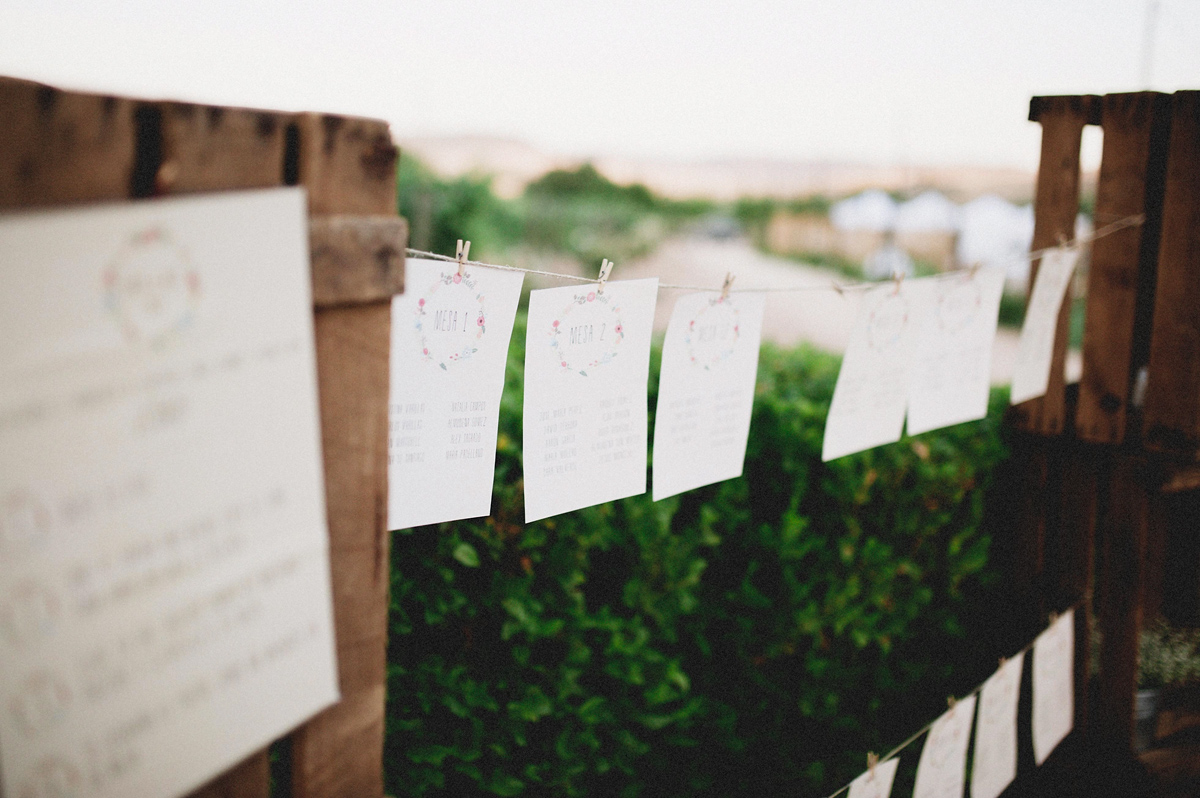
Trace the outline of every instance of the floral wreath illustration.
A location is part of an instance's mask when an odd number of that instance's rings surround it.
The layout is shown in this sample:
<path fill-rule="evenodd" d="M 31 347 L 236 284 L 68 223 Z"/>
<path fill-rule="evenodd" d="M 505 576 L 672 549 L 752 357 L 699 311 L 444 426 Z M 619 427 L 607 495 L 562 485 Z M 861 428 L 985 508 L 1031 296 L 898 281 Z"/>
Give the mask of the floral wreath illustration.
<path fill-rule="evenodd" d="M 457 272 L 441 273 L 438 279 L 430 287 L 425 296 L 419 299 L 415 313 L 415 328 L 420 338 L 422 360 L 426 362 L 436 362 L 443 371 L 448 371 L 447 362 L 462 362 L 468 360 L 478 351 L 477 342 L 485 336 L 486 327 L 485 297 L 483 293 L 475 290 L 479 281 L 472 277 L 469 272 L 461 275 Z M 426 325 L 427 319 L 427 300 L 433 297 L 440 287 L 451 285 L 460 285 L 475 293 L 474 298 L 479 305 L 479 310 L 476 320 L 476 334 L 461 348 L 442 358 L 434 354 L 436 347 L 432 345 Z"/>
<path fill-rule="evenodd" d="M 119 324 L 127 339 L 132 341 L 145 340 L 155 346 L 164 344 L 192 325 L 201 290 L 199 274 L 191 260 L 185 247 L 180 244 L 162 227 L 152 226 L 140 231 L 129 238 L 101 272 L 106 308 Z M 156 331 L 148 329 L 145 321 L 137 319 L 136 304 L 139 300 L 153 306 L 156 311 L 168 301 L 170 292 L 181 289 L 183 293 L 183 306 L 172 321 L 164 328 Z M 159 275 L 140 275 L 134 272 L 132 263 L 138 254 L 156 246 L 165 248 L 172 262 Z"/>
<path fill-rule="evenodd" d="M 740 311 L 730 298 L 718 296 L 709 300 L 697 313 L 689 323 L 684 336 L 684 342 L 690 362 L 701 367 L 705 370 L 709 370 L 725 360 L 733 354 L 740 336 Z M 733 336 L 728 345 L 720 348 L 711 357 L 705 358 L 703 354 L 697 355 L 695 344 L 697 340 L 697 322 L 713 308 L 727 308 L 732 312 L 733 318 L 732 330 Z"/>
<path fill-rule="evenodd" d="M 612 302 L 611 297 L 594 291 L 590 291 L 585 294 L 575 295 L 572 300 L 558 315 L 553 321 L 549 332 L 550 346 L 559 363 L 560 370 L 566 372 L 575 372 L 582 376 L 588 376 L 587 369 L 602 366 L 614 360 L 619 353 L 617 347 L 624 338 L 625 331 L 621 316 L 621 308 Z M 565 322 L 573 310 L 593 303 L 597 306 L 606 306 L 613 319 L 611 345 L 598 357 L 582 365 L 573 363 L 562 343 L 562 330 L 568 326 Z M 601 331 L 601 341 L 607 331 L 608 327 L 606 321 Z"/>
<path fill-rule="evenodd" d="M 868 317 L 868 343 L 871 348 L 879 351 L 887 349 L 899 341 L 909 318 L 909 309 L 907 300 L 893 292 L 882 298 L 871 311 Z M 901 308 L 899 312 L 888 311 L 888 306 L 898 302 Z"/>

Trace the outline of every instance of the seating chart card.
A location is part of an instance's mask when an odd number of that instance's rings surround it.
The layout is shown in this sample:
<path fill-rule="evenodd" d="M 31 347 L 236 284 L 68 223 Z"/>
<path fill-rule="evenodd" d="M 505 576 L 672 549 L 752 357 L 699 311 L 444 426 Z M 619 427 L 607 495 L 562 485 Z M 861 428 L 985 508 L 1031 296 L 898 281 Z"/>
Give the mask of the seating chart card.
<path fill-rule="evenodd" d="M 873 770 L 868 770 L 855 779 L 850 785 L 847 798 L 889 798 L 891 791 L 899 760 L 894 758 L 878 764 Z"/>
<path fill-rule="evenodd" d="M 1023 655 L 1004 662 L 982 687 L 979 699 L 979 710 L 976 728 L 970 793 L 973 798 L 997 798 L 1015 778 L 1017 765 L 1017 713 L 1023 662 Z"/>
<path fill-rule="evenodd" d="M 1041 765 L 1073 727 L 1074 701 L 1074 625 L 1073 610 L 1068 610 L 1037 638 L 1033 647 L 1032 698 L 1033 703 L 1032 734 L 1036 763 Z"/>
<path fill-rule="evenodd" d="M 822 458 L 826 461 L 898 440 L 903 430 L 913 349 L 920 321 L 927 308 L 928 280 L 906 280 L 898 284 L 888 283 L 866 291 L 842 364 L 826 421 Z"/>
<path fill-rule="evenodd" d="M 719 291 L 683 295 L 674 305 L 663 346 L 653 451 L 653 500 L 659 499 L 741 475 L 751 419 L 765 296 L 760 293 L 738 292 L 723 297 Z"/>
<path fill-rule="evenodd" d="M 500 401 L 503 392 L 507 354 L 523 280 L 523 274 L 468 265 L 460 276 L 457 263 L 411 258 L 406 263 L 406 292 L 393 298 L 389 422 L 389 530 L 490 515 Z"/>
<path fill-rule="evenodd" d="M 651 335 L 658 279 L 608 282 L 601 292 L 595 284 L 531 291 L 528 320 L 523 418 L 525 514 L 526 522 L 646 492 L 647 390 Z"/>
<path fill-rule="evenodd" d="M 1004 271 L 997 269 L 981 269 L 976 272 L 928 280 L 930 295 L 928 310 L 923 317 L 915 346 L 913 370 L 908 396 L 907 431 L 911 435 L 985 417 L 987 411 L 991 358 L 1004 279 Z"/>
<path fill-rule="evenodd" d="M 315 370 L 305 196 L 298 188 L 0 215 L 0 642 L 0 792 L 12 798 L 70 796 L 167 798 L 189 792 L 338 699 Z"/>
<path fill-rule="evenodd" d="M 966 757 L 975 705 L 975 695 L 960 701 L 935 721 L 927 737 L 918 765 L 912 798 L 962 798 L 965 782 Z"/>
<path fill-rule="evenodd" d="M 1057 248 L 1042 255 L 1020 335 L 1011 391 L 1011 403 L 1015 404 L 1044 395 L 1047 390 L 1059 314 L 1079 253 L 1079 249 Z"/>

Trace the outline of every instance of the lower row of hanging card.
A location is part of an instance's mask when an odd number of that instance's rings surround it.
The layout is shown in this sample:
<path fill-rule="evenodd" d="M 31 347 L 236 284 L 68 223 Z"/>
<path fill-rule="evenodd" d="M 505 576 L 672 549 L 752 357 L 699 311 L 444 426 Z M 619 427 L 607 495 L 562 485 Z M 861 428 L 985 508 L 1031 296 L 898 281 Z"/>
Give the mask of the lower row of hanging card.
<path fill-rule="evenodd" d="M 507 355 L 523 279 L 521 272 L 410 258 L 404 295 L 394 297 L 389 444 L 389 528 L 395 529 L 489 515 L 499 414 Z M 648 419 L 646 403 L 657 278 L 535 290 L 530 295 L 524 369 L 523 438 L 525 518 L 528 522 L 645 492 Z M 900 439 L 906 417 L 910 434 L 982 418 L 987 410 L 991 354 L 1003 281 L 1000 270 L 983 269 L 956 275 L 883 284 L 865 291 L 826 422 L 823 459 L 828 460 Z M 664 340 L 653 448 L 653 500 L 741 475 L 749 431 L 765 300 L 764 292 L 712 292 L 685 294 L 675 304 Z M 1046 341 L 1023 342 L 1022 351 L 1042 352 Z M 1042 272 L 1068 275 L 1074 260 L 1065 259 L 1066 267 Z"/>

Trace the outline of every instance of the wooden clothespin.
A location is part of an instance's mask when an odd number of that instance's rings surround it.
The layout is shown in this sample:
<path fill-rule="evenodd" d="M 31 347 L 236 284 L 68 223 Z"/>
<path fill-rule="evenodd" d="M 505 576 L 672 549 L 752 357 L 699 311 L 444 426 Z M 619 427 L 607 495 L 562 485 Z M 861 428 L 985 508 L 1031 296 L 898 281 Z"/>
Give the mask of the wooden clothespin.
<path fill-rule="evenodd" d="M 877 764 L 878 766 L 879 759 L 878 755 L 873 752 L 867 752 L 868 781 L 873 781 Z"/>
<path fill-rule="evenodd" d="M 728 299 L 730 288 L 735 278 L 734 274 L 731 272 L 727 272 L 722 288 L 720 298 L 722 302 Z"/>
<path fill-rule="evenodd" d="M 596 293 L 602 294 L 607 281 L 614 265 L 611 261 L 603 258 L 599 276 L 599 285 Z"/>
<path fill-rule="evenodd" d="M 459 239 L 457 242 L 456 257 L 458 264 L 458 273 L 460 277 L 464 275 L 466 264 L 468 259 L 471 242 Z"/>

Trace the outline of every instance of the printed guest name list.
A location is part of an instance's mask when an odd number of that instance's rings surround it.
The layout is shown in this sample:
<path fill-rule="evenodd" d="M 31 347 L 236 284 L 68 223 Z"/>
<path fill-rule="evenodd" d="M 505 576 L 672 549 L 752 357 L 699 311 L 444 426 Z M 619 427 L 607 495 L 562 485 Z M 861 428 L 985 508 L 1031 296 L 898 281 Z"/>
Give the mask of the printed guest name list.
<path fill-rule="evenodd" d="M 410 258 L 406 263 L 406 293 L 393 297 L 389 429 L 389 529 L 395 529 L 489 515 L 494 474 L 498 418 L 508 349 L 523 281 L 522 274 L 467 265 L 461 273 L 456 263 Z"/>
<path fill-rule="evenodd" d="M 658 279 L 608 282 L 602 291 L 595 285 L 549 289 L 531 292 L 526 346 L 523 445 L 526 522 L 641 493 L 646 491 L 647 395 L 650 344 Z"/>

